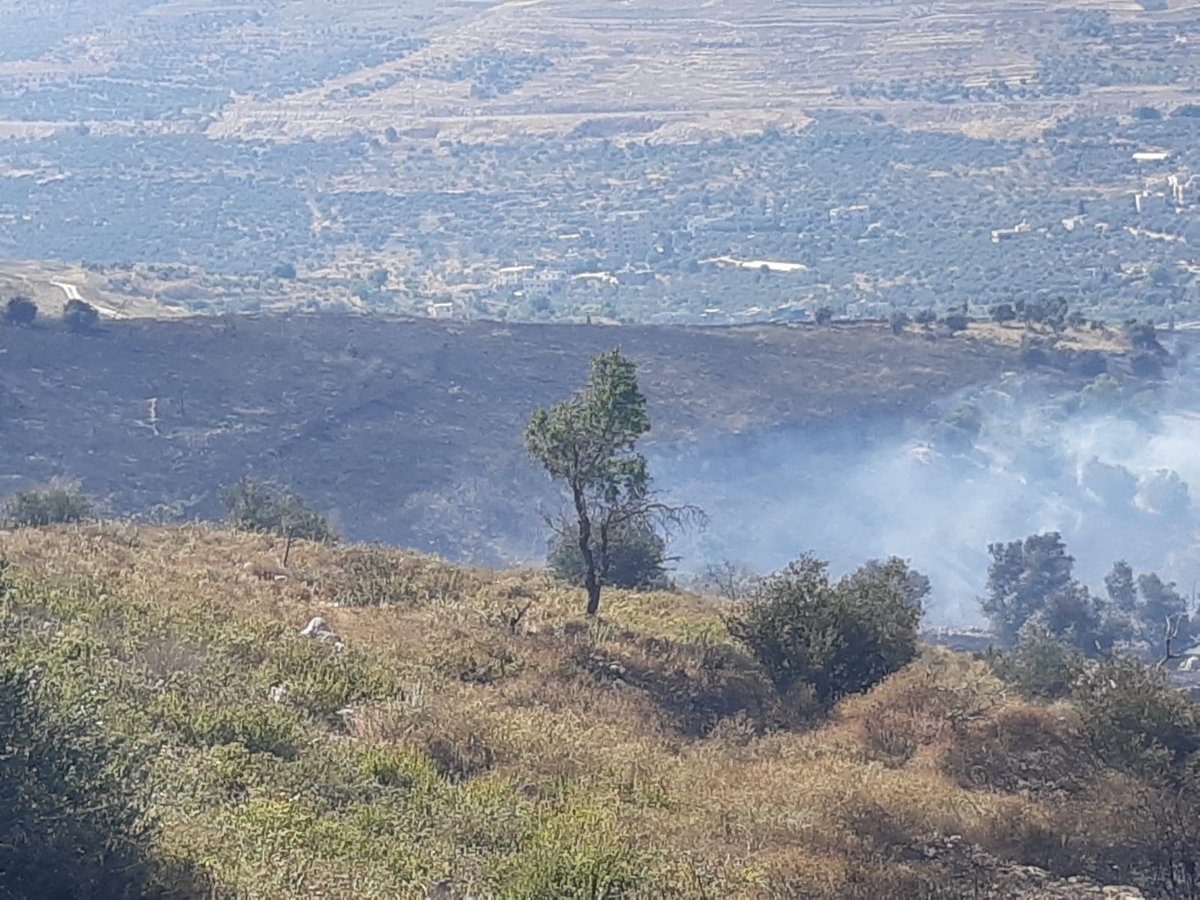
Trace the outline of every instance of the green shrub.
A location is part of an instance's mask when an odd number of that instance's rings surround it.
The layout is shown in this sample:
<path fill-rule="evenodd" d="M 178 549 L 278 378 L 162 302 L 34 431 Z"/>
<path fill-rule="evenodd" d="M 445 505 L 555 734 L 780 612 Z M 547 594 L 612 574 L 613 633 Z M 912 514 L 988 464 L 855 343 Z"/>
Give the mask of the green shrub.
<path fill-rule="evenodd" d="M 916 658 L 922 599 L 929 582 L 898 559 L 869 564 L 836 583 L 830 581 L 826 563 L 807 555 L 761 583 L 750 602 L 726 620 L 730 633 L 754 654 L 780 690 L 786 690 L 800 682 L 810 685 L 821 704 L 828 707 L 845 695 L 863 692 Z"/>
<path fill-rule="evenodd" d="M 1189 762 L 1200 764 L 1200 705 L 1172 686 L 1165 670 L 1159 667 L 1150 667 L 1133 658 L 1114 657 L 1101 661 L 1088 671 L 1073 694 L 1082 714 L 1092 747 L 1108 765 L 1123 771 L 1159 776 L 1172 769 L 1182 772 Z M 1199 767 L 1193 774 L 1200 777 Z"/>
<path fill-rule="evenodd" d="M 1082 714 L 1088 747 L 1104 765 L 1136 777 L 1133 798 L 1121 812 L 1129 833 L 1115 848 L 1107 841 L 1101 851 L 1104 857 L 1126 858 L 1123 868 L 1138 875 L 1138 883 L 1154 888 L 1153 896 L 1194 898 L 1200 895 L 1200 705 L 1174 688 L 1163 668 L 1146 666 L 1137 660 L 1119 657 L 1104 660 L 1088 671 L 1077 687 L 1075 701 Z"/>
<path fill-rule="evenodd" d="M 265 753 L 284 759 L 294 759 L 298 754 L 302 740 L 300 724 L 295 714 L 279 706 L 254 703 L 239 705 L 186 698 L 174 693 L 166 694 L 155 704 L 154 713 L 160 723 L 178 736 L 187 744 L 199 747 L 213 747 L 234 744 L 241 744 L 251 753 Z"/>
<path fill-rule="evenodd" d="M 497 873 L 501 897 L 526 900 L 596 900 L 634 896 L 642 878 L 643 866 L 609 811 L 590 807 L 577 807 L 549 817 L 527 836 L 519 850 L 500 865 Z"/>
<path fill-rule="evenodd" d="M 314 510 L 295 494 L 271 482 L 256 479 L 246 476 L 234 484 L 223 486 L 219 492 L 219 498 L 226 510 L 229 522 L 236 529 L 322 542 L 336 542 L 336 535 L 324 516 Z"/>
<path fill-rule="evenodd" d="M 635 589 L 665 589 L 671 584 L 666 571 L 667 560 L 665 539 L 645 522 L 630 521 L 614 528 L 609 539 L 609 569 L 606 576 L 606 585 Z M 575 586 L 584 586 L 586 567 L 578 545 L 578 526 L 565 523 L 560 535 L 551 542 L 547 563 L 555 576 Z"/>
<path fill-rule="evenodd" d="M 147 853 L 155 831 L 145 815 L 147 809 L 141 760 L 98 726 L 94 709 L 62 704 L 30 676 L 0 661 L 0 898 L 112 898 L 145 896 L 150 870 Z"/>
<path fill-rule="evenodd" d="M 41 527 L 53 524 L 76 523 L 87 520 L 94 515 L 94 508 L 90 499 L 75 487 L 67 485 L 52 484 L 44 487 L 27 489 L 16 494 L 6 504 L 5 517 L 11 527 Z"/>
<path fill-rule="evenodd" d="M 966 330 L 969 325 L 969 319 L 965 314 L 957 312 L 946 314 L 941 320 L 946 329 L 952 334 Z"/>
<path fill-rule="evenodd" d="M 394 671 L 352 647 L 337 649 L 325 643 L 296 639 L 287 641 L 273 647 L 267 667 L 272 681 L 284 686 L 287 691 L 287 703 L 319 718 L 334 720 L 339 709 L 368 700 L 379 701 L 403 696 L 403 686 L 398 682 Z"/>
<path fill-rule="evenodd" d="M 1078 649 L 1069 645 L 1036 623 L 1031 623 L 1021 630 L 1016 647 L 1011 651 L 994 656 L 991 660 L 992 668 L 1000 678 L 1016 687 L 1025 696 L 1043 699 L 1054 699 L 1067 696 L 1074 688 L 1084 669 L 1084 656 Z"/>

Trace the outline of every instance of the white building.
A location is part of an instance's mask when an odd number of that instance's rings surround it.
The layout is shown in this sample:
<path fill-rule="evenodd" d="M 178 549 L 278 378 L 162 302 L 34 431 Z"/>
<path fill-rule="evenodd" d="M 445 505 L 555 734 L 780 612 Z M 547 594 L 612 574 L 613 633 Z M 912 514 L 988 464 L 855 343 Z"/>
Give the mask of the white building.
<path fill-rule="evenodd" d="M 547 297 L 559 291 L 565 286 L 567 279 L 566 272 L 560 269 L 552 268 L 547 268 L 524 272 L 522 283 L 522 288 L 529 297 Z"/>
<path fill-rule="evenodd" d="M 514 289 L 522 287 L 527 273 L 532 272 L 534 267 L 530 265 L 518 265 L 499 269 L 495 274 L 494 285 L 497 289 L 508 288 Z"/>
<path fill-rule="evenodd" d="M 991 233 L 991 238 L 994 243 L 998 243 L 1005 239 L 1029 233 L 1031 232 L 1031 227 L 1027 220 L 1022 222 L 1011 228 L 994 229 Z"/>
<path fill-rule="evenodd" d="M 1187 189 L 1191 187 L 1192 178 L 1176 174 L 1167 177 L 1167 184 L 1171 202 L 1175 208 L 1184 208 L 1186 205 Z"/>
<path fill-rule="evenodd" d="M 627 211 L 615 213 L 607 217 L 603 223 L 601 234 L 606 255 L 624 262 L 644 259 L 652 248 L 653 235 L 647 214 L 642 211 Z"/>

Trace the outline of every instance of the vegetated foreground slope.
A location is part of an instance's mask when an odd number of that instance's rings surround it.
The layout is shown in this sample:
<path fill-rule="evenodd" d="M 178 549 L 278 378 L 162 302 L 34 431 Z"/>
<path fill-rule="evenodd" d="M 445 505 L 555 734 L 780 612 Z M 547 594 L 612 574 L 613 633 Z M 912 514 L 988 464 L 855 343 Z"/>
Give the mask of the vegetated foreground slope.
<path fill-rule="evenodd" d="M 591 355 L 616 346 L 639 363 L 658 442 L 700 442 L 712 435 L 775 427 L 870 421 L 916 413 L 965 386 L 986 381 L 1017 365 L 1015 350 L 962 338 L 933 340 L 910 334 L 895 336 L 882 327 L 689 329 L 498 325 L 348 317 L 285 317 L 111 322 L 98 334 L 74 335 L 57 328 L 0 329 L 5 440 L 0 445 L 0 493 L 55 476 L 82 479 L 84 489 L 105 499 L 113 511 L 158 511 L 166 517 L 216 514 L 215 489 L 247 472 L 280 479 L 335 517 L 348 535 L 487 558 L 536 550 L 537 502 L 548 486 L 521 451 L 521 432 L 532 407 L 561 399 L 581 382 Z"/>
<path fill-rule="evenodd" d="M 537 575 L 464 569 L 404 551 L 300 545 L 282 569 L 280 541 L 199 527 L 159 528 L 103 524 L 81 528 L 0 533 L 0 557 L 11 562 L 0 591 L 0 660 L 11 670 L 35 667 L 43 698 L 105 733 L 121 752 L 140 750 L 146 770 L 130 769 L 104 799 L 145 794 L 161 830 L 142 849 L 151 878 L 168 879 L 174 896 L 421 897 L 437 882 L 444 897 L 567 897 L 1062 898 L 1141 897 L 1044 872 L 1155 884 L 1164 807 L 1148 782 L 1098 767 L 1088 747 L 1086 706 L 1022 701 L 980 662 L 933 648 L 868 694 L 846 700 L 822 721 L 793 696 L 780 696 L 726 632 L 716 603 L 695 595 L 608 593 L 603 620 L 581 622 L 582 595 Z M 313 615 L 323 615 L 344 646 L 298 634 Z"/>

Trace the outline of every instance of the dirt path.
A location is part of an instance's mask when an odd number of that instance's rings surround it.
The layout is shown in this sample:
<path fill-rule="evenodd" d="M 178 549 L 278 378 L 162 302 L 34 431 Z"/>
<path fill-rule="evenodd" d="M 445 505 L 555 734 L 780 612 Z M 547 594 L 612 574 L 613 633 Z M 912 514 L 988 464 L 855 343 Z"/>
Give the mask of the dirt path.
<path fill-rule="evenodd" d="M 66 282 L 52 281 L 50 283 L 64 292 L 68 302 L 74 300 L 82 302 L 87 302 L 92 306 L 103 316 L 115 319 L 124 319 L 128 317 L 124 312 L 94 301 L 86 301 L 82 296 L 77 286 Z"/>

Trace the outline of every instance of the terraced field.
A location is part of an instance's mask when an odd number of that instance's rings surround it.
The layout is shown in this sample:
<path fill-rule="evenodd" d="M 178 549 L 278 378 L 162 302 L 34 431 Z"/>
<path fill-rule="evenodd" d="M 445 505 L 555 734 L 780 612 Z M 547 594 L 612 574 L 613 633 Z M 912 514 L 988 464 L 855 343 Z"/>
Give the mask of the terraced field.
<path fill-rule="evenodd" d="M 225 108 L 212 134 L 320 136 L 406 124 L 430 125 L 455 135 L 510 134 L 526 130 L 568 133 L 582 122 L 621 131 L 623 116 L 652 116 L 666 139 L 758 129 L 766 122 L 801 122 L 812 109 L 880 109 L 911 126 L 953 128 L 996 135 L 1030 132 L 1080 109 L 1102 114 L 1123 113 L 1142 101 L 1149 83 L 1142 78 L 1135 91 L 1112 85 L 1056 96 L 1044 94 L 958 105 L 949 117 L 943 104 L 846 96 L 855 84 L 900 82 L 915 77 L 961 84 L 1037 85 L 1046 80 L 1054 60 L 1065 53 L 1105 52 L 1107 63 L 1195 70 L 1194 50 L 1185 39 L 1197 27 L 1197 8 L 1184 6 L 1151 17 L 1134 3 L 1082 4 L 984 0 L 966 3 L 757 3 L 744 0 L 583 4 L 564 0 L 475 4 L 476 12 L 430 24 L 421 34 L 429 43 L 411 55 L 333 79 L 311 89 L 274 99 L 243 98 Z M 505 55 L 517 70 L 511 86 L 493 97 L 479 92 L 470 76 L 479 71 L 471 62 Z M 1083 9 L 1104 10 L 1112 22 L 1129 27 L 1117 43 L 1088 39 Z M 1163 101 L 1186 96 L 1186 81 L 1154 85 Z"/>
<path fill-rule="evenodd" d="M 1200 229 L 1199 6 L 1178 0 L 897 2 L 698 0 L 322 3 L 305 0 L 108 0 L 51 7 L 22 0 L 0 0 L 0 96 L 0 259 L 87 263 L 89 286 L 115 309 L 178 305 L 191 312 L 335 308 L 526 321 L 701 323 L 811 317 L 822 305 L 856 319 L 978 303 L 981 312 L 1024 296 L 1069 297 L 1091 318 L 1197 319 Z M 788 272 L 720 268 L 710 261 L 730 258 L 794 262 Z M 641 215 L 633 240 L 612 236 L 614 216 Z M 525 266 L 535 284 L 505 283 L 501 272 Z"/>

